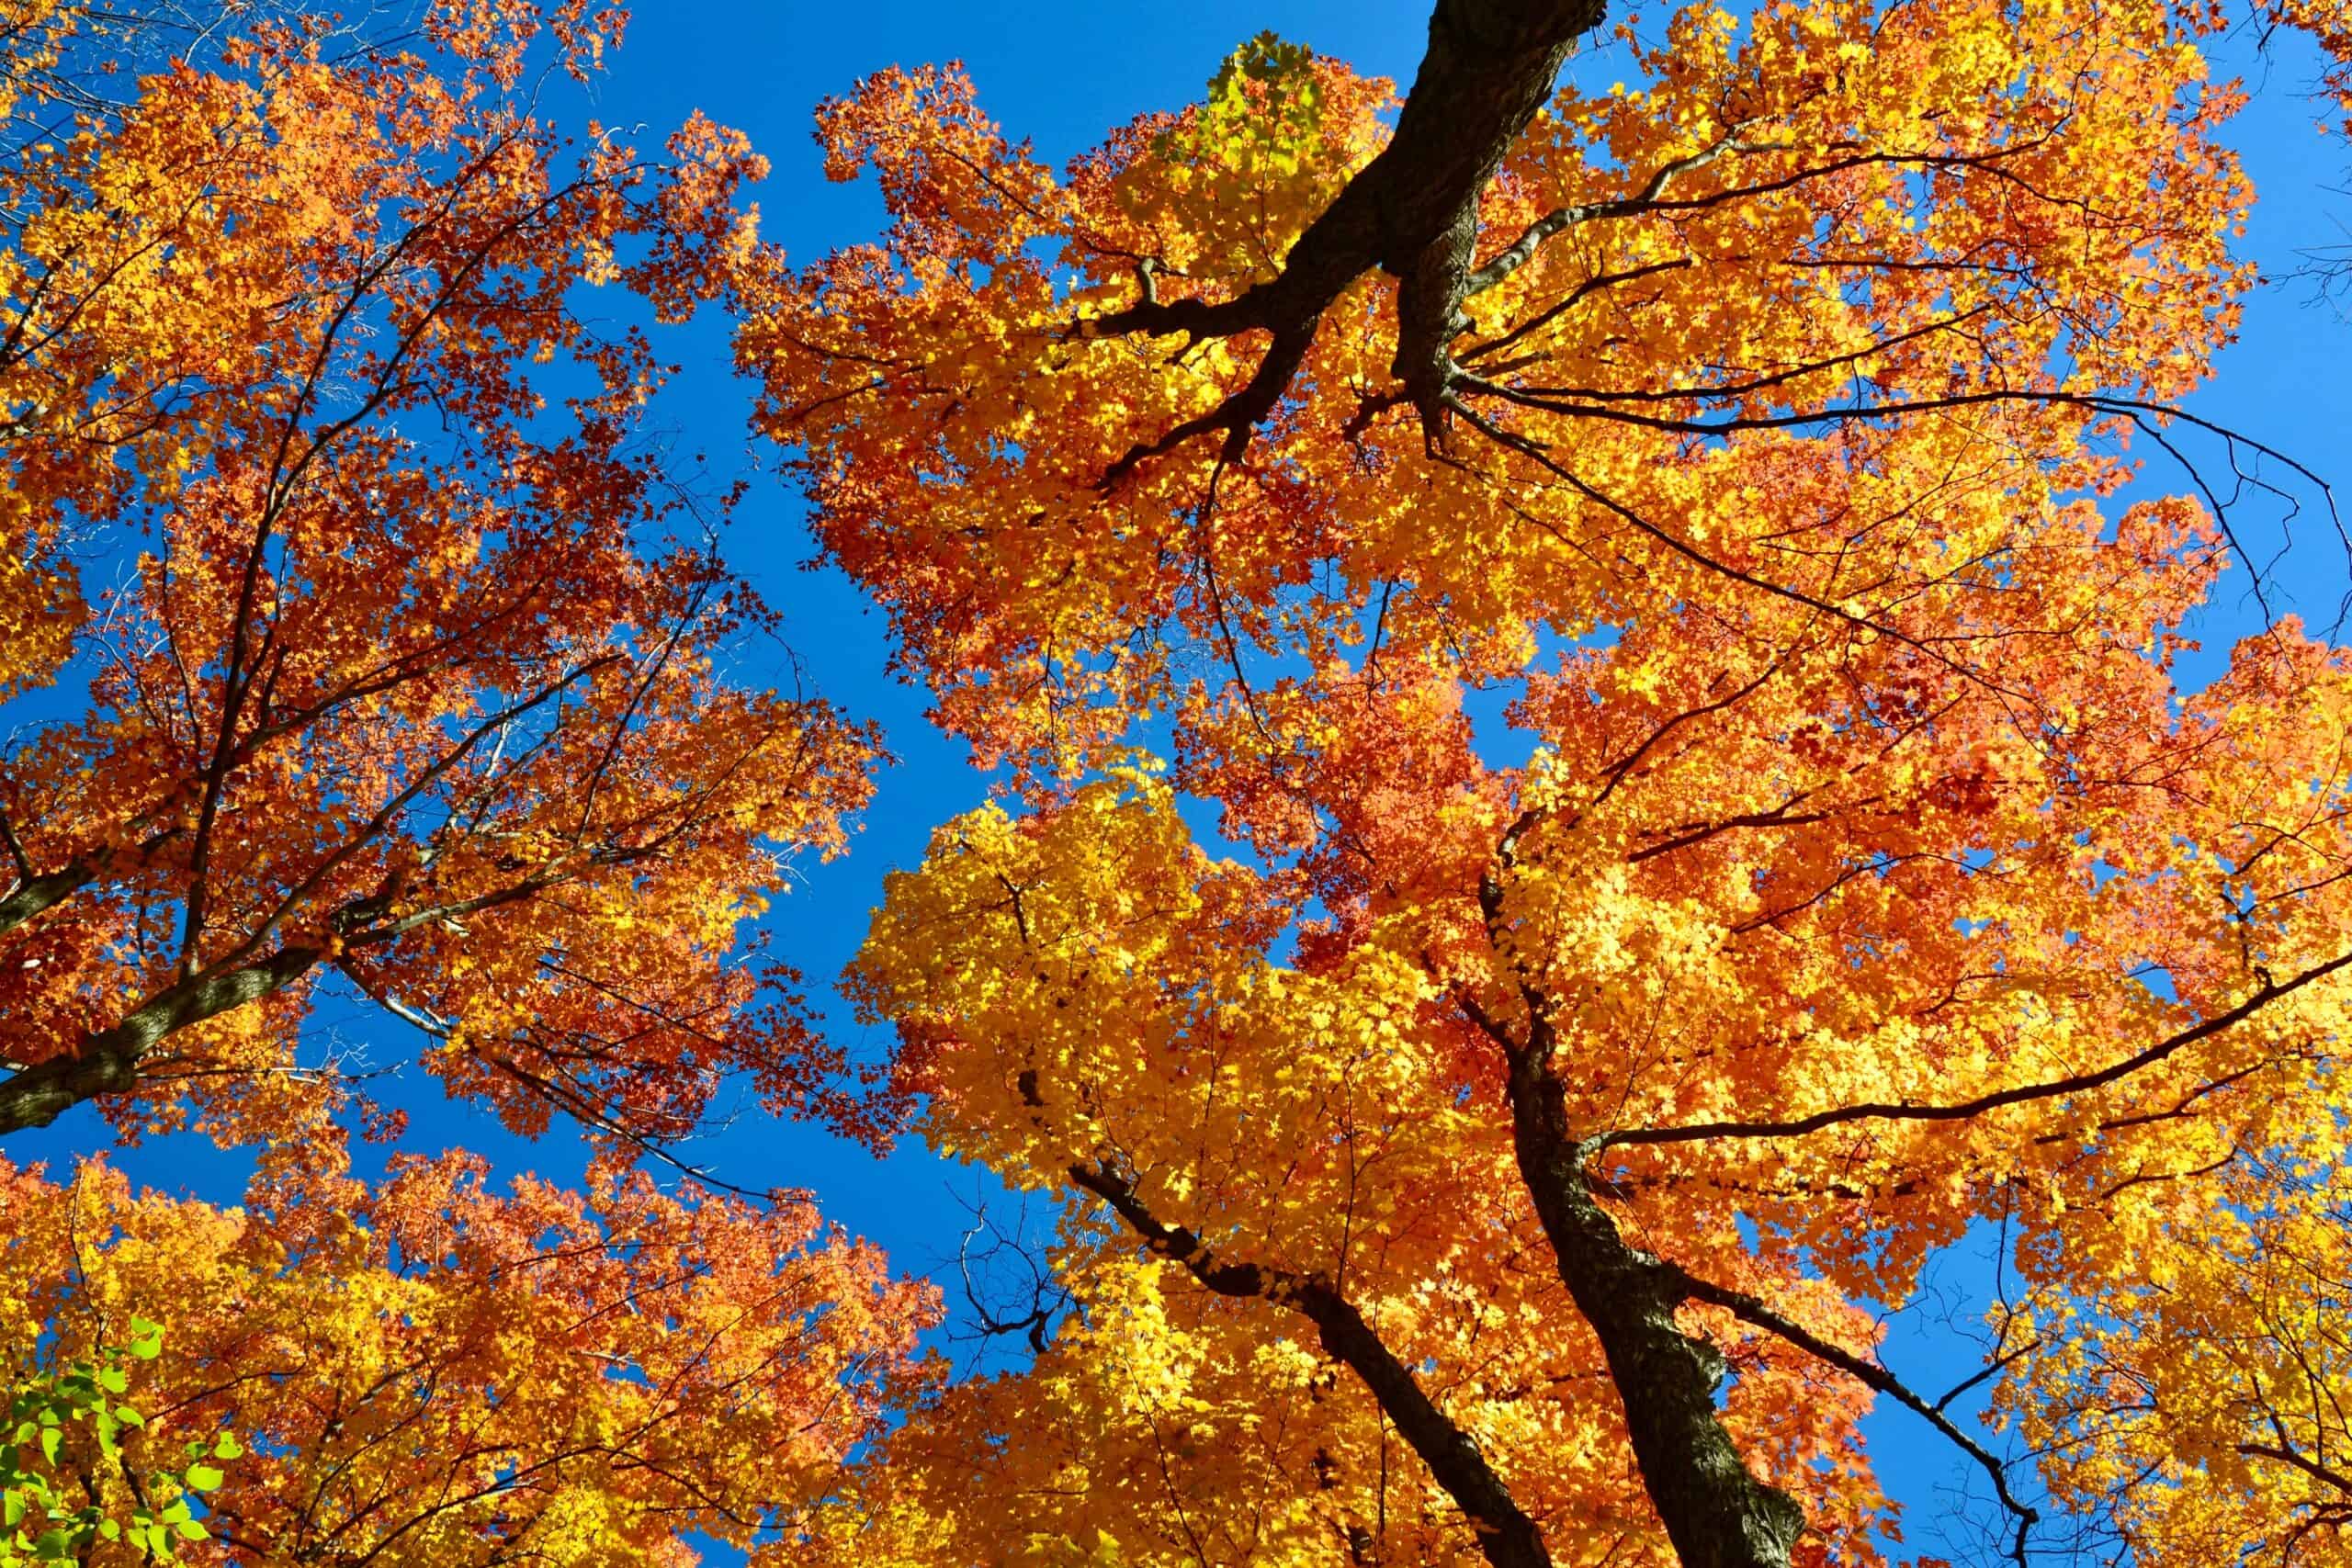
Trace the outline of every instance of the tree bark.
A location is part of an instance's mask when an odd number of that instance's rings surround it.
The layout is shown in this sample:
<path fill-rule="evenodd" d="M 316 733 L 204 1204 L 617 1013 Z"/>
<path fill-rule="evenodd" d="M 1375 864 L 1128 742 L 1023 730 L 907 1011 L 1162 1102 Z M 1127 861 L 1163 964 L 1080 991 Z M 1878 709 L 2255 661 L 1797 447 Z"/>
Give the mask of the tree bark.
<path fill-rule="evenodd" d="M 4 812 L 0 812 L 0 834 L 17 865 L 17 883 L 0 900 L 0 937 L 62 903 L 98 878 L 107 856 L 85 854 L 50 873 L 34 874 L 25 860 L 25 852 Z M 180 829 L 171 827 L 139 844 L 135 852 L 138 864 L 146 865 L 162 849 L 182 835 Z"/>
<path fill-rule="evenodd" d="M 1543 989 L 1521 976 L 1515 981 L 1528 1018 L 1523 1040 L 1471 997 L 1465 1003 L 1478 1027 L 1498 1044 L 1507 1060 L 1515 1159 L 1555 1258 L 1558 1276 L 1600 1340 L 1622 1404 L 1642 1481 L 1683 1568 L 1787 1568 L 1805 1519 L 1796 1500 L 1752 1476 L 1717 1414 L 1713 1397 L 1727 1370 L 1720 1352 L 1680 1328 L 1676 1313 L 1694 1293 L 1690 1275 L 1629 1244 L 1596 1196 L 1587 1167 L 1600 1141 L 1581 1139 L 1571 1125 L 1555 1065 L 1558 1042 Z M 1541 807 L 1527 811 L 1505 832 L 1477 892 L 1489 947 L 1504 975 L 1514 975 L 1504 877 L 1517 867 L 1521 842 L 1545 815 Z"/>
<path fill-rule="evenodd" d="M 1091 324 L 1096 334 L 1186 333 L 1199 338 L 1264 330 L 1272 339 L 1251 381 L 1216 412 L 1187 423 L 1114 468 L 1114 479 L 1141 457 L 1212 430 L 1225 432 L 1227 456 L 1238 457 L 1256 424 L 1272 411 L 1302 363 L 1321 315 L 1354 279 L 1377 268 L 1399 278 L 1397 346 L 1393 368 L 1429 431 L 1438 430 L 1454 374 L 1450 345 L 1467 327 L 1461 305 L 1471 292 L 1481 198 L 1510 148 L 1544 105 L 1575 40 L 1602 21 L 1605 0 L 1438 0 L 1430 17 L 1428 47 L 1390 141 L 1300 236 L 1276 276 L 1226 302 L 1146 299 Z"/>
<path fill-rule="evenodd" d="M 96 879 L 96 870 L 85 861 L 76 861 L 57 871 L 24 878 L 0 900 L 0 936 L 59 904 Z"/>
<path fill-rule="evenodd" d="M 1133 1185 L 1109 1167 L 1071 1166 L 1072 1179 L 1107 1202 L 1155 1251 L 1182 1265 L 1208 1290 L 1229 1296 L 1265 1299 L 1289 1307 L 1313 1323 L 1326 1354 L 1356 1372 L 1404 1438 L 1470 1521 L 1492 1568 L 1551 1568 L 1552 1560 L 1536 1524 L 1524 1513 L 1468 1435 L 1440 1409 L 1359 1312 L 1330 1282 L 1321 1278 L 1217 1260 L 1195 1234 L 1158 1220 L 1136 1195 Z"/>
<path fill-rule="evenodd" d="M 299 978 L 327 954 L 323 947 L 288 946 L 253 964 L 222 974 L 200 974 L 164 988 L 109 1029 L 87 1037 L 78 1054 L 38 1062 L 0 1079 L 0 1134 L 47 1125 L 74 1105 L 102 1095 L 129 1091 L 137 1081 L 141 1063 L 157 1043 L 172 1032 L 266 997 Z"/>
<path fill-rule="evenodd" d="M 1595 1198 L 1583 1168 L 1586 1152 L 1569 1134 L 1560 1089 L 1551 1070 L 1548 1030 L 1539 1019 L 1512 1065 L 1511 1097 L 1515 1154 L 1541 1223 L 1555 1252 L 1559 1277 L 1600 1339 L 1623 1404 L 1634 1454 L 1645 1488 L 1684 1568 L 1786 1568 L 1804 1519 L 1792 1497 L 1753 1478 L 1717 1415 L 1713 1396 L 1726 1371 L 1719 1351 L 1679 1327 L 1676 1311 L 1690 1294 L 1680 1271 L 1629 1245 Z"/>

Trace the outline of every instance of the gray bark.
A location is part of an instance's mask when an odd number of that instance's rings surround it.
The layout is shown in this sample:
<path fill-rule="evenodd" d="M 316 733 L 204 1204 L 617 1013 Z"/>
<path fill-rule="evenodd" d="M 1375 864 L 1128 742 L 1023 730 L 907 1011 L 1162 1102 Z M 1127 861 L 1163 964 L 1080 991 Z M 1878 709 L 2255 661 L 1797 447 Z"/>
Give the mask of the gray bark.
<path fill-rule="evenodd" d="M 1513 1062 L 1511 1090 L 1515 1154 L 1542 1224 L 1555 1252 L 1559 1277 L 1602 1345 L 1645 1488 L 1684 1568 L 1786 1568 L 1804 1521 L 1795 1500 L 1753 1478 L 1718 1416 L 1713 1397 L 1725 1371 L 1719 1351 L 1679 1328 L 1675 1313 L 1690 1293 L 1682 1272 L 1631 1246 L 1596 1199 L 1583 1168 L 1588 1153 L 1569 1134 L 1560 1089 L 1550 1069 L 1548 1030 L 1538 1020 L 1531 1043 Z"/>

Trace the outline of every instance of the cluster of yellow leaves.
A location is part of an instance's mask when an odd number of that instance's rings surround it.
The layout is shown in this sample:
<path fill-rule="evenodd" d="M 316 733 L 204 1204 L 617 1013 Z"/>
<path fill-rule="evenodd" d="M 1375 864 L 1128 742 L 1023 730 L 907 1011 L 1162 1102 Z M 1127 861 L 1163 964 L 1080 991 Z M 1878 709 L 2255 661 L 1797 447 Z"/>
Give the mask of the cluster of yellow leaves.
<path fill-rule="evenodd" d="M 826 1539 L 842 1561 L 1462 1561 L 1476 1548 L 1375 1407 L 1274 1295 L 1213 1294 L 1090 1203 L 1096 1169 L 1221 1263 L 1333 1281 L 1492 1464 L 1561 1562 L 1666 1562 L 1600 1353 L 1566 1296 L 1515 1163 L 1503 1051 L 1540 1014 L 1585 1174 L 1627 1241 L 1864 1358 L 1937 1247 L 1994 1224 L 2014 1244 L 2013 1333 L 2047 1323 L 2048 1349 L 2004 1361 L 1998 1397 L 2036 1436 L 2077 1434 L 2043 1464 L 2053 1498 L 2123 1524 L 2143 1563 L 2202 1564 L 2294 1539 L 2303 1562 L 2343 1549 L 2328 1489 L 2352 1495 L 2334 1416 L 2257 1431 L 2300 1345 L 2338 1309 L 2310 1235 L 2336 1223 L 2330 1178 L 2271 1190 L 2267 1172 L 2336 1168 L 2348 1116 L 2335 1067 L 2352 988 L 2352 660 L 2289 621 L 2245 640 L 2211 685 L 2187 690 L 2173 662 L 2229 555 L 2217 521 L 2181 498 L 2113 506 L 2142 412 L 2203 378 L 2253 275 L 2229 245 L 2253 196 L 2223 137 L 2236 90 L 2208 82 L 2202 43 L 2221 17 L 2154 3 L 1825 2 L 1675 10 L 1630 90 L 1563 87 L 1487 192 L 1478 256 L 1527 254 L 1467 299 L 1456 422 L 1430 440 L 1396 385 L 1394 282 L 1367 274 L 1322 315 L 1300 371 L 1237 459 L 1220 432 L 1154 447 L 1249 382 L 1263 334 L 1193 341 L 1090 330 L 1138 296 L 1225 301 L 1270 278 L 1330 194 L 1380 147 L 1386 86 L 1261 41 L 1238 53 L 1203 107 L 1129 125 L 1058 175 L 989 124 L 954 72 L 884 73 L 820 117 L 836 176 L 876 175 L 893 219 L 884 242 L 766 277 L 740 342 L 771 433 L 797 446 L 826 547 L 889 609 L 944 722 L 1022 771 L 1026 798 L 943 828 L 922 870 L 896 876 L 849 982 L 868 1018 L 893 1024 L 935 1145 L 1080 1203 L 1053 1257 L 1075 1315 L 1028 1373 L 961 1389 L 896 1433 Z M 1752 1470 L 1805 1508 L 1802 1562 L 1874 1562 L 1885 1512 L 1858 1434 L 1861 1386 L 1721 1310 L 1683 1309 L 1736 1370 L 1723 1419 Z M 1523 769 L 1480 755 L 1463 696 L 1500 688 L 1538 752 Z M 1264 863 L 1211 859 L 1183 817 L 1192 795 Z M 2101 1403 L 2122 1375 L 2166 1390 L 2148 1412 Z M 1173 728 L 1166 776 L 1131 758 Z M 2290 19 L 2340 41 L 2336 7 Z"/>
<path fill-rule="evenodd" d="M 907 1085 L 929 1096 L 933 1138 L 1021 1186 L 1067 1185 L 1069 1167 L 1115 1156 L 1155 1213 L 1204 1237 L 1214 1255 L 1343 1279 L 1350 1296 L 1513 1480 L 1527 1509 L 1557 1524 L 1555 1551 L 1590 1555 L 1648 1530 L 1605 1389 L 1603 1360 L 1545 1261 L 1495 1105 L 1491 1049 L 1442 1020 L 1442 989 L 1409 948 L 1419 928 L 1400 920 L 1319 964 L 1279 965 L 1265 952 L 1295 908 L 1295 890 L 1195 849 L 1162 784 L 1133 774 L 1081 789 L 1057 812 L 1017 821 L 991 807 L 943 828 L 923 872 L 896 875 L 851 985 L 870 1013 L 899 1022 Z M 1132 1264 L 1113 1226 L 1080 1225 L 1060 1262 L 1084 1317 L 1022 1378 L 961 1391 L 888 1443 L 872 1485 L 896 1508 L 925 1496 L 957 1535 L 918 1561 L 951 1561 L 1001 1525 L 1005 1496 L 1044 1498 L 1010 1526 L 1080 1551 L 1096 1527 L 1115 1533 L 1120 1562 L 1328 1561 L 1335 1541 L 1389 1519 L 1387 1550 L 1463 1557 L 1470 1539 L 1366 1396 L 1297 1346 L 1309 1329 L 1277 1303 L 1209 1299 L 1169 1263 Z M 1862 1403 L 1802 1359 L 1724 1326 L 1741 1372 L 1729 1416 L 1774 1476 L 1807 1488 L 1857 1561 L 1873 1560 L 1860 1526 L 1880 1499 L 1865 1475 L 1819 1473 Z M 1873 1331 L 1829 1292 L 1760 1258 L 1739 1283 L 1777 1288 L 1810 1323 L 1859 1343 Z M 969 1516 L 948 1505 L 952 1481 L 987 1464 L 991 1488 Z M 1036 1442 L 1022 1416 L 1053 1410 L 1055 1439 Z M 1684 1190 L 1660 1203 L 1661 1214 L 1692 1207 Z M 1732 1224 L 1728 1207 L 1690 1222 Z"/>
<path fill-rule="evenodd" d="M 2230 1202 L 2165 1218 L 2178 1232 L 2152 1268 L 2073 1275 L 2080 1288 L 2024 1304 L 2008 1332 L 2018 1350 L 2030 1351 L 2034 1372 L 2005 1390 L 2004 1404 L 2029 1441 L 2052 1452 L 2048 1476 L 2059 1495 L 2105 1506 L 2100 1524 L 2109 1550 L 2150 1561 L 2187 1562 L 2221 1555 L 2262 1565 L 2341 1562 L 2352 1504 L 2339 1480 L 2352 1430 L 2345 1416 L 2352 1393 L 2352 1347 L 2346 1331 L 2352 1264 L 2343 1169 L 2325 1149 L 2249 1162 L 2225 1179 Z"/>
<path fill-rule="evenodd" d="M 0 1165 L 0 1352 L 18 1364 L 79 1356 L 147 1311 L 171 1314 L 163 1357 L 141 1372 L 140 1398 L 149 1439 L 167 1445 L 227 1428 L 248 1449 L 206 1499 L 210 1542 L 182 1549 L 191 1563 L 393 1561 L 491 1564 L 522 1552 L 547 1563 L 690 1565 L 687 1531 L 749 1546 L 825 1494 L 846 1452 L 876 1435 L 884 1400 L 922 1371 L 909 1357 L 938 1303 L 929 1288 L 890 1280 L 878 1253 L 826 1228 L 804 1198 L 757 1208 L 716 1197 L 662 1193 L 640 1175 L 599 1177 L 583 1197 L 525 1178 L 505 1196 L 489 1191 L 481 1163 L 462 1156 L 401 1159 L 373 1190 L 347 1178 L 331 1140 L 267 1162 L 242 1211 L 139 1192 L 100 1164 L 85 1165 L 70 1184 Z M 129 1544 L 99 1550 L 94 1563 L 140 1561 Z"/>

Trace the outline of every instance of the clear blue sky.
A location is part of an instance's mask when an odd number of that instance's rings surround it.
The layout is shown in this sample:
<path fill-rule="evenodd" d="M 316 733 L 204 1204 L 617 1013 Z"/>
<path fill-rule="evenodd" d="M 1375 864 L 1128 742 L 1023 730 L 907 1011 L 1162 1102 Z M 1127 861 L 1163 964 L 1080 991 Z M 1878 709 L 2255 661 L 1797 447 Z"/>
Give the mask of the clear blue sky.
<path fill-rule="evenodd" d="M 998 120 L 1057 163 L 1133 114 L 1187 102 L 1234 43 L 1268 28 L 1372 72 L 1409 81 L 1428 14 L 1423 0 L 1197 0 L 1175 6 L 1128 0 L 907 0 L 862 6 L 776 0 L 645 0 L 628 41 L 594 93 L 593 113 L 654 141 L 695 108 L 747 131 L 775 164 L 759 198 L 766 232 L 803 260 L 874 234 L 880 210 L 871 189 L 826 186 L 808 129 L 815 102 L 880 65 L 962 59 Z M 824 694 L 884 724 L 898 757 L 848 860 L 820 868 L 774 915 L 781 948 L 809 975 L 821 999 L 856 944 L 887 869 L 914 863 L 933 825 L 979 800 L 986 785 L 922 721 L 921 697 L 888 677 L 883 627 L 836 574 L 798 570 L 809 552 L 796 497 L 772 476 L 759 482 L 730 539 L 735 561 L 787 615 L 788 636 Z M 2302 283 L 2282 282 L 2257 297 L 2219 384 L 2193 405 L 2200 413 L 2241 427 L 2322 469 L 2351 476 L 2352 331 Z M 808 1186 L 838 1222 L 887 1246 L 905 1268 L 926 1270 L 951 1255 L 963 1214 L 949 1191 L 972 1192 L 975 1179 L 911 1149 L 880 1165 L 815 1133 L 748 1119 L 694 1150 L 694 1157 L 743 1184 Z M 2335 193 L 2352 150 L 2312 133 L 2313 107 L 2301 96 L 2315 67 L 2291 51 L 2273 61 L 2239 136 L 2264 198 L 2246 246 L 2277 276 L 2294 270 L 2305 251 L 2343 242 L 2352 197 Z M 723 323 L 710 322 L 668 341 L 686 371 L 659 408 L 683 450 L 704 450 L 720 468 L 770 463 L 742 434 L 748 395 L 729 375 Z M 431 1151 L 456 1144 L 489 1153 L 505 1172 L 575 1173 L 579 1151 L 560 1134 L 536 1146 L 515 1144 L 481 1114 L 444 1103 L 434 1082 L 411 1066 L 391 1093 L 415 1118 L 406 1146 Z M 2296 548 L 2275 567 L 2274 595 L 2324 624 L 2334 617 L 2346 572 L 2324 518 L 2305 518 Z M 1939 1510 L 1938 1486 L 1959 1473 L 1900 1412 L 1873 1419 L 1873 1443 L 1916 1522 Z M 116 1157 L 119 1166 L 157 1185 L 233 1201 L 244 1161 L 177 1138 Z M 1929 1385 L 1937 1370 L 1974 1365 L 1916 1317 L 1899 1323 L 1887 1355 Z M 413 1056 L 414 1041 L 381 1016 L 330 1009 L 322 1020 L 388 1065 Z M 11 1157 L 62 1159 L 106 1145 L 100 1123 L 84 1110 L 44 1134 L 9 1144 Z M 2239 571 L 2200 629 L 2217 653 L 2252 623 Z M 1614 49 L 1589 53 L 1570 68 L 1602 84 L 1631 73 Z M 1963 1297 L 1984 1288 L 1983 1263 L 1956 1258 L 1949 1279 Z M 2277 542 L 2276 507 L 2245 517 L 2252 539 Z M 1913 1529 L 1910 1550 L 1935 1550 L 1933 1531 Z M 2250 53 L 2235 51 L 2232 69 L 2263 70 Z"/>

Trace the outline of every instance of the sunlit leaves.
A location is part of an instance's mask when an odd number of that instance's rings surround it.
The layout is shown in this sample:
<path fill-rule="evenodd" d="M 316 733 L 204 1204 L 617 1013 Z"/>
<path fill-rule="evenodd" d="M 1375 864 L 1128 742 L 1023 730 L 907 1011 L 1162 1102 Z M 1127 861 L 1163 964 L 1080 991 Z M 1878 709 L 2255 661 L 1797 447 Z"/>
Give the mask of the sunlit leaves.
<path fill-rule="evenodd" d="M 826 1227 L 806 1200 L 789 1196 L 766 1208 L 691 1191 L 664 1194 L 641 1176 L 604 1173 L 582 1196 L 527 1178 L 494 1193 L 478 1160 L 404 1157 L 375 1191 L 349 1179 L 331 1145 L 272 1157 L 240 1211 L 140 1192 L 95 1164 L 67 1185 L 0 1166 L 0 1220 L 13 1242 L 0 1266 L 0 1348 L 23 1366 L 46 1324 L 42 1358 L 77 1371 L 28 1385 L 17 1419 L 63 1436 L 43 1472 L 70 1489 L 99 1477 L 86 1534 L 119 1517 L 127 1544 L 146 1529 L 230 1543 L 230 1560 L 298 1561 L 329 1552 L 402 1554 L 487 1567 L 523 1547 L 555 1563 L 685 1565 L 689 1529 L 746 1545 L 782 1529 L 831 1483 L 844 1453 L 876 1434 L 885 1401 L 922 1386 L 912 1340 L 937 1313 L 932 1290 L 890 1277 L 878 1253 Z M 128 1356 L 94 1337 L 139 1303 L 170 1303 L 168 1334 L 132 1319 Z M 118 1447 L 139 1466 L 136 1492 L 83 1461 Z M 34 1403 L 59 1404 L 59 1421 L 44 1425 Z M 145 1416 L 121 1402 L 119 1377 Z"/>
<path fill-rule="evenodd" d="M 612 134 L 571 138 L 521 78 L 535 50 L 584 71 L 619 33 L 620 13 L 583 3 L 450 2 L 397 45 L 353 51 L 322 17 L 260 17 L 141 84 L 122 107 L 6 154 L 0 182 L 18 220 L 0 257 L 9 325 L 0 357 L 8 502 L 0 509 L 0 695 L 42 685 L 0 769 L 12 896 L 0 927 L 0 1003 L 13 1022 L 0 1124 L 22 1127 L 93 1091 L 62 1066 L 84 1055 L 110 1063 L 108 1111 L 127 1136 L 196 1123 L 221 1139 L 286 1135 L 350 1099 L 343 1072 L 297 1044 L 321 986 L 358 993 L 425 1036 L 430 1069 L 531 1132 L 565 1114 L 619 1142 L 683 1135 L 727 1075 L 752 1073 L 772 1103 L 847 1111 L 749 928 L 788 887 L 794 857 L 836 853 L 866 792 L 875 736 L 794 682 L 773 617 L 730 573 L 721 550 L 730 494 L 706 492 L 644 437 L 643 416 L 665 373 L 648 330 L 729 295 L 756 240 L 739 190 L 765 169 L 740 135 L 695 117 L 651 160 Z M 68 530 L 107 586 L 78 589 L 57 547 Z"/>
<path fill-rule="evenodd" d="M 218 1490 L 227 1477 L 220 1463 L 241 1457 L 244 1449 L 229 1430 L 175 1445 L 150 1428 L 141 1411 L 119 1398 L 130 1391 L 133 1363 L 156 1361 L 162 1352 L 163 1325 L 133 1316 L 124 1343 L 90 1345 L 85 1359 L 46 1369 L 17 1366 L 8 1381 L 7 1430 L 0 1432 L 0 1568 L 23 1568 L 47 1562 L 96 1562 L 118 1544 L 145 1562 L 176 1562 L 185 1545 L 211 1539 L 190 1497 Z M 151 1370 L 141 1375 L 142 1392 L 153 1382 Z"/>
<path fill-rule="evenodd" d="M 1625 83 L 1573 72 L 1486 190 L 1445 420 L 1426 426 L 1401 385 L 1396 280 L 1368 269 L 1309 321 L 1313 342 L 1247 439 L 1205 423 L 1272 360 L 1265 330 L 1120 331 L 1137 299 L 1216 306 L 1277 286 L 1308 227 L 1382 145 L 1386 86 L 1264 39 L 1236 53 L 1195 107 L 1138 119 L 1057 173 L 989 121 L 954 73 L 885 73 L 823 113 L 835 175 L 877 175 L 892 222 L 879 243 L 765 278 L 740 342 L 771 432 L 797 451 L 826 547 L 888 608 L 944 723 L 1018 768 L 1023 797 L 949 823 L 919 870 L 896 875 L 849 983 L 869 1017 L 898 1026 L 900 1074 L 937 1145 L 1079 1201 L 1052 1259 L 1073 1310 L 1032 1371 L 959 1392 L 897 1434 L 854 1509 L 903 1560 L 945 1562 L 1011 1551 L 1165 1563 L 1465 1556 L 1463 1522 L 1278 1291 L 1211 1293 L 1198 1261 L 1337 1282 L 1542 1525 L 1556 1562 L 1663 1562 L 1669 1552 L 1628 1452 L 1624 1383 L 1570 1302 L 1516 1152 L 1506 1064 L 1538 1047 L 1542 1104 L 1624 1242 L 1866 1358 L 1882 1312 L 1918 1301 L 1929 1259 L 1975 1229 L 2006 1247 L 1989 1376 L 2038 1445 L 2053 1504 L 2121 1522 L 2141 1561 L 2188 1563 L 2334 1543 L 2339 1426 L 2220 1391 L 2309 1356 L 2305 1383 L 2334 1398 L 2333 1265 L 2306 1230 L 2335 1222 L 2352 866 L 2352 682 L 2340 648 L 2278 619 L 2192 682 L 2178 659 L 2232 553 L 2222 522 L 2191 498 L 2116 500 L 2173 400 L 2207 377 L 2253 273 L 2231 248 L 2252 197 L 2228 141 L 2236 89 L 2208 79 L 2215 13 L 2161 5 L 1837 4 L 1688 7 L 1634 31 Z M 1735 1373 L 1719 1417 L 1751 1472 L 1803 1504 L 1805 1562 L 1874 1561 L 1884 1506 L 1859 1437 L 1862 1384 L 1726 1307 L 1681 1308 Z M 962 1477 L 1001 1463 L 1023 1499 L 1008 1522 L 962 1502 Z M 1185 1246 L 1092 1206 L 1105 1169 Z M 1190 795 L 1259 860 L 1207 851 Z M 2337 17 L 2280 12 L 2341 50 Z M 2125 1372 L 2156 1407 L 2115 1405 Z"/>

